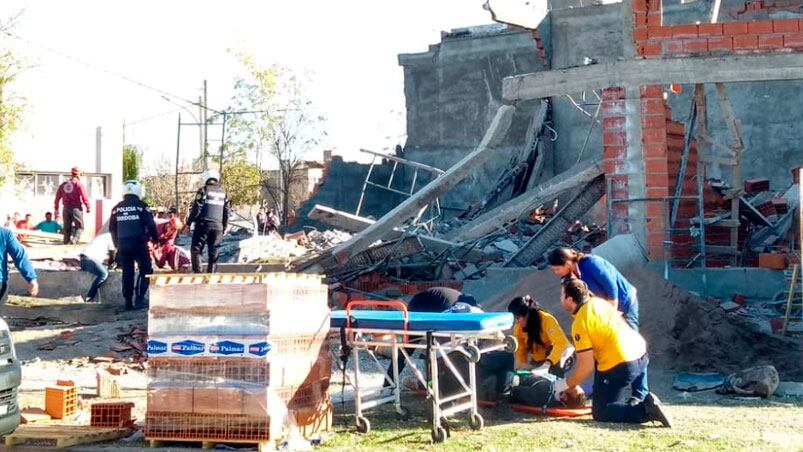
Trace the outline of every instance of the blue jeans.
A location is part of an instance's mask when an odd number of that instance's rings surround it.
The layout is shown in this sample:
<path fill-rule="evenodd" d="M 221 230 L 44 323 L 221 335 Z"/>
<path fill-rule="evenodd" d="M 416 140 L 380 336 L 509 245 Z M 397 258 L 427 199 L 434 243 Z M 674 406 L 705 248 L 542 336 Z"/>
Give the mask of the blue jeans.
<path fill-rule="evenodd" d="M 636 395 L 636 389 L 634 383 L 640 378 L 646 379 L 646 371 L 649 361 L 647 353 L 637 360 L 623 363 L 607 371 L 602 372 L 598 371 L 595 372 L 592 400 L 592 416 L 595 421 L 606 422 L 642 423 L 647 421 L 647 416 L 643 401 L 636 404 L 631 404 L 627 401 Z"/>
<path fill-rule="evenodd" d="M 623 313 L 623 317 L 627 324 L 630 325 L 637 333 L 639 330 L 639 306 L 638 299 L 634 297 L 627 312 Z M 647 369 L 645 368 L 644 372 L 633 382 L 634 396 L 640 400 L 643 400 L 649 392 L 647 373 Z"/>
<path fill-rule="evenodd" d="M 81 270 L 93 274 L 95 278 L 87 294 L 86 299 L 91 300 L 95 298 L 99 289 L 105 282 L 108 278 L 109 272 L 102 264 L 102 263 L 92 259 L 82 254 L 80 257 L 80 266 Z"/>

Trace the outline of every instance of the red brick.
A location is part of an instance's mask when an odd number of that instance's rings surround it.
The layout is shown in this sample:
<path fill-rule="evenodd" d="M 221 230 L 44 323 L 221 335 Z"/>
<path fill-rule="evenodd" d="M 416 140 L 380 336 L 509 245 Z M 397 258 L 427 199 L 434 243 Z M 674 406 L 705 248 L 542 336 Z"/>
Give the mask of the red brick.
<path fill-rule="evenodd" d="M 658 198 L 668 196 L 668 187 L 647 187 L 645 193 L 647 198 Z"/>
<path fill-rule="evenodd" d="M 642 127 L 646 129 L 659 129 L 665 127 L 665 118 L 661 115 L 642 115 Z"/>
<path fill-rule="evenodd" d="M 642 140 L 644 144 L 662 144 L 666 142 L 666 135 L 665 130 L 661 129 L 644 129 L 642 132 Z"/>
<path fill-rule="evenodd" d="M 620 87 L 615 87 L 611 88 L 607 88 L 602 91 L 602 100 L 620 100 L 624 99 L 625 93 L 624 88 Z"/>
<path fill-rule="evenodd" d="M 758 36 L 758 48 L 763 49 L 780 49 L 784 48 L 784 42 L 783 35 L 779 34 L 767 34 Z"/>
<path fill-rule="evenodd" d="M 625 114 L 625 103 L 621 99 L 616 101 L 603 101 L 601 107 L 603 117 L 622 116 Z"/>
<path fill-rule="evenodd" d="M 668 175 L 665 173 L 646 173 L 645 182 L 646 180 L 646 186 L 651 187 L 668 187 Z"/>
<path fill-rule="evenodd" d="M 683 41 L 679 39 L 675 39 L 671 40 L 668 40 L 663 43 L 663 50 L 664 54 L 668 55 L 677 54 L 683 53 Z"/>
<path fill-rule="evenodd" d="M 647 27 L 660 27 L 663 25 L 662 20 L 662 14 L 659 12 L 654 12 L 650 11 L 647 15 Z"/>
<path fill-rule="evenodd" d="M 748 33 L 753 34 L 757 34 L 772 33 L 774 25 L 772 20 L 762 20 L 760 21 L 756 21 L 748 22 Z"/>
<path fill-rule="evenodd" d="M 643 41 L 647 40 L 648 37 L 647 28 L 643 27 L 639 28 L 635 28 L 633 34 L 633 38 L 636 42 Z"/>
<path fill-rule="evenodd" d="M 671 28 L 672 33 L 672 37 L 677 38 L 693 38 L 698 36 L 698 28 L 696 24 L 688 24 L 686 25 L 678 25 L 666 28 Z"/>
<path fill-rule="evenodd" d="M 729 52 L 733 50 L 733 38 L 729 36 L 717 36 L 715 37 L 710 37 L 708 40 L 708 44 L 709 52 L 722 51 L 727 51 Z"/>
<path fill-rule="evenodd" d="M 758 36 L 754 35 L 738 35 L 733 37 L 733 50 L 753 50 L 758 48 Z"/>
<path fill-rule="evenodd" d="M 644 160 L 645 164 L 645 171 L 648 173 L 664 173 L 668 172 L 668 166 L 666 158 L 650 158 Z"/>
<path fill-rule="evenodd" d="M 803 33 L 797 33 L 793 34 L 788 34 L 784 35 L 784 47 L 789 48 L 798 48 L 803 47 Z"/>
<path fill-rule="evenodd" d="M 672 31 L 671 27 L 652 26 L 648 26 L 647 31 L 648 29 L 648 36 L 650 39 L 667 38 L 672 37 Z"/>
<path fill-rule="evenodd" d="M 686 53 L 704 53 L 708 52 L 708 44 L 707 39 L 697 38 L 699 39 L 687 39 L 683 40 L 683 51 Z"/>
<path fill-rule="evenodd" d="M 610 117 L 602 119 L 603 130 L 614 130 L 618 131 L 620 130 L 624 130 L 626 125 L 626 117 Z"/>
<path fill-rule="evenodd" d="M 666 128 L 668 134 L 672 134 L 684 136 L 685 134 L 685 127 L 683 124 L 671 121 L 667 121 Z"/>
<path fill-rule="evenodd" d="M 799 19 L 792 19 L 788 20 L 773 20 L 773 32 L 778 33 L 795 33 L 799 31 Z"/>
<path fill-rule="evenodd" d="M 623 159 L 605 159 L 603 163 L 605 173 L 613 175 L 614 174 L 625 174 L 627 171 L 627 161 Z"/>
<path fill-rule="evenodd" d="M 603 146 L 626 146 L 626 136 L 625 132 L 621 131 L 603 131 Z"/>
<path fill-rule="evenodd" d="M 654 97 L 663 98 L 663 87 L 660 85 L 650 85 L 646 86 L 641 86 L 640 91 L 642 97 Z"/>
<path fill-rule="evenodd" d="M 648 4 L 646 0 L 633 0 L 632 5 L 632 9 L 635 11 L 642 11 L 646 12 L 648 9 Z"/>
<path fill-rule="evenodd" d="M 723 34 L 727 36 L 728 35 L 735 35 L 748 34 L 748 24 L 745 22 L 731 22 L 729 23 L 723 23 Z"/>
<path fill-rule="evenodd" d="M 647 217 L 654 218 L 663 217 L 665 214 L 664 206 L 660 203 L 652 202 L 648 202 L 645 209 Z"/>
<path fill-rule="evenodd" d="M 643 56 L 648 57 L 657 57 L 662 55 L 662 47 L 660 43 L 653 43 L 649 42 L 642 45 L 642 52 Z"/>
<path fill-rule="evenodd" d="M 663 99 L 648 98 L 646 99 L 642 99 L 641 103 L 642 105 L 642 114 L 665 114 L 665 108 Z"/>
<path fill-rule="evenodd" d="M 635 12 L 634 15 L 634 23 L 636 27 L 646 27 L 647 25 L 647 13 L 645 12 Z"/>
<path fill-rule="evenodd" d="M 603 153 L 604 158 L 609 159 L 624 159 L 627 155 L 627 151 L 625 146 L 604 146 Z"/>
<path fill-rule="evenodd" d="M 667 158 L 667 150 L 665 144 L 644 144 L 643 148 L 643 152 L 644 158 L 659 157 Z"/>
<path fill-rule="evenodd" d="M 702 37 L 703 36 L 717 36 L 723 34 L 723 24 L 698 24 L 698 35 Z"/>

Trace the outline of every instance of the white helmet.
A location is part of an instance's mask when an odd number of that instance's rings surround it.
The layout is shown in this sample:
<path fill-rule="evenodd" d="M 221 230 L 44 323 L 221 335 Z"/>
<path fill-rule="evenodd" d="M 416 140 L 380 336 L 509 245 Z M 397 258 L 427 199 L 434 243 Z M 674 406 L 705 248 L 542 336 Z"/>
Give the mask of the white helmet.
<path fill-rule="evenodd" d="M 220 180 L 220 174 L 218 170 L 212 169 L 211 168 L 206 170 L 202 173 L 202 180 L 204 184 L 210 180 L 210 179 L 214 179 L 219 182 Z"/>
<path fill-rule="evenodd" d="M 144 188 L 138 181 L 134 180 L 126 180 L 123 185 L 123 195 L 132 195 L 136 196 L 141 199 L 144 196 L 145 192 Z"/>

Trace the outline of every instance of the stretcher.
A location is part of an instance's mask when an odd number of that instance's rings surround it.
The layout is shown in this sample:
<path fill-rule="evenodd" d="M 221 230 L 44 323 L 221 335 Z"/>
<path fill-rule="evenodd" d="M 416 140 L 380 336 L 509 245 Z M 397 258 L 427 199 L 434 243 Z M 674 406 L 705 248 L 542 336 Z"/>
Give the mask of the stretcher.
<path fill-rule="evenodd" d="M 445 441 L 450 433 L 447 417 L 460 412 L 469 411 L 469 426 L 476 430 L 483 429 L 484 421 L 478 411 L 476 365 L 484 353 L 500 350 L 515 351 L 517 345 L 514 337 L 508 335 L 499 340 L 503 332 L 512 328 L 513 316 L 509 313 L 433 313 L 409 312 L 402 301 L 355 301 L 348 304 L 345 310 L 333 311 L 331 315 L 331 328 L 341 336 L 342 355 L 354 359 L 353 377 L 348 381 L 355 389 L 355 419 L 357 430 L 362 433 L 370 432 L 370 421 L 363 415 L 364 411 L 384 404 L 393 403 L 398 414 L 403 418 L 409 417 L 409 411 L 401 404 L 399 370 L 400 356 L 404 360 L 428 395 L 432 405 L 432 439 L 436 444 Z M 360 387 L 359 353 L 366 353 L 374 364 L 383 374 L 387 387 L 369 391 Z M 457 394 L 442 398 L 439 387 L 438 370 L 444 364 L 462 388 Z M 468 358 L 468 383 L 459 372 L 448 355 L 456 351 Z M 373 350 L 379 346 L 391 348 L 391 365 L 389 371 L 380 363 Z M 422 372 L 411 357 L 417 352 L 423 352 L 426 369 Z M 490 345 L 479 342 L 486 339 L 492 341 Z M 355 308 L 369 308 L 373 310 L 359 310 Z"/>

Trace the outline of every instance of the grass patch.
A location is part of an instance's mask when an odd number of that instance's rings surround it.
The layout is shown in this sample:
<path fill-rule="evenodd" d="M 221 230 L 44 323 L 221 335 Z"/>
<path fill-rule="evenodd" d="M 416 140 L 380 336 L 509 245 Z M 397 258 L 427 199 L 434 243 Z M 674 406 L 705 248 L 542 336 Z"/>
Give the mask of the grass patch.
<path fill-rule="evenodd" d="M 545 418 L 515 413 L 502 406 L 492 409 L 481 409 L 486 427 L 481 431 L 473 431 L 469 428 L 466 413 L 461 413 L 450 420 L 451 436 L 444 444 L 432 445 L 426 402 L 408 397 L 404 400 L 414 415 L 409 421 L 399 420 L 391 406 L 384 406 L 367 413 L 372 429 L 366 436 L 355 432 L 353 408 L 334 407 L 337 413 L 335 423 L 337 434 L 322 446 L 321 450 L 388 450 L 500 451 L 549 450 L 639 450 L 717 451 L 751 450 L 803 451 L 803 401 L 797 400 L 790 403 L 770 401 L 723 399 L 706 404 L 686 404 L 670 405 L 668 409 L 674 419 L 675 429 L 663 429 L 656 422 L 642 425 L 596 423 L 589 417 L 569 419 Z"/>

